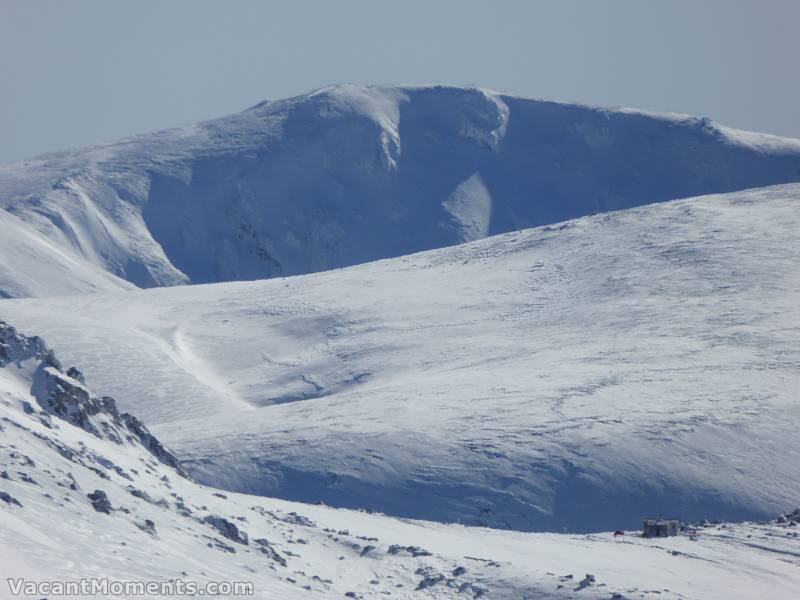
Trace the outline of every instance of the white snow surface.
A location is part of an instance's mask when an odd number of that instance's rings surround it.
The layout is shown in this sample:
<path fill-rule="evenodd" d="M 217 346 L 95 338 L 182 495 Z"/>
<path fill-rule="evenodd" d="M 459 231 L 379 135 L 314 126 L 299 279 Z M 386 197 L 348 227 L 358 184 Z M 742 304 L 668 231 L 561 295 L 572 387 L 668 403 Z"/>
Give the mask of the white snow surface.
<path fill-rule="evenodd" d="M 290 99 L 262 103 L 230 117 L 0 166 L 0 207 L 27 223 L 59 249 L 61 276 L 50 276 L 56 269 L 41 265 L 51 253 L 32 258 L 19 269 L 0 271 L 0 292 L 8 296 L 40 296 L 106 289 L 86 273 L 84 261 L 140 287 L 257 279 L 314 272 L 461 243 L 482 237 L 611 210 L 685 197 L 800 181 L 800 141 L 731 129 L 701 118 L 525 99 L 476 88 L 336 85 Z M 62 284 L 69 275 L 77 281 L 72 287 Z"/>
<path fill-rule="evenodd" d="M 78 583 L 84 577 L 121 583 L 188 582 L 204 587 L 209 582 L 250 582 L 254 594 L 225 596 L 260 599 L 329 598 L 398 598 L 475 599 L 658 598 L 662 600 L 748 600 L 763 597 L 779 600 L 795 598 L 800 582 L 800 543 L 795 530 L 785 524 L 726 523 L 699 527 L 695 536 L 647 540 L 630 531 L 619 539 L 610 534 L 532 534 L 390 518 L 382 515 L 222 492 L 188 481 L 133 442 L 114 443 L 43 412 L 33 388 L 32 372 L 40 367 L 35 356 L 13 356 L 0 370 L 0 560 L 2 575 L 0 597 L 38 600 L 42 595 L 12 595 L 9 581 Z M 209 517 L 221 518 L 236 526 L 237 541 L 227 538 L 205 520 Z M 108 514 L 94 510 L 87 495 L 103 491 L 111 503 Z M 77 598 L 110 598 L 103 594 L 69 596 Z M 158 598 L 186 598 L 169 592 Z M 125 594 L 131 600 L 145 596 Z M 416 546 L 415 557 L 407 549 Z"/>
<path fill-rule="evenodd" d="M 135 289 L 134 285 L 113 275 L 95 264 L 55 243 L 20 219 L 0 208 L 0 283 L 0 297 L 16 297 L 61 295 L 120 290 Z"/>
<path fill-rule="evenodd" d="M 634 527 L 648 514 L 674 515 L 683 519 L 761 519 L 792 507 L 800 496 L 800 438 L 797 434 L 800 370 L 800 185 L 786 185 L 650 205 L 487 238 L 468 244 L 316 274 L 254 282 L 225 283 L 62 298 L 0 301 L 0 317 L 49 341 L 64 359 L 82 367 L 96 386 L 144 421 L 199 481 L 228 490 L 379 511 L 399 516 L 525 530 L 603 531 Z"/>

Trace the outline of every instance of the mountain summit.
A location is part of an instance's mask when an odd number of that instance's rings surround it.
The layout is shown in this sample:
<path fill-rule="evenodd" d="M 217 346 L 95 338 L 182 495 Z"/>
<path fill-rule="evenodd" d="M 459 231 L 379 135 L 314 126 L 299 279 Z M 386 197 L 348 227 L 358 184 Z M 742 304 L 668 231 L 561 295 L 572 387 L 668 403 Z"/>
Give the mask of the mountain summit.
<path fill-rule="evenodd" d="M 525 99 L 475 88 L 334 86 L 290 99 L 262 103 L 233 116 L 110 143 L 0 166 L 0 239 L 14 239 L 13 252 L 0 252 L 0 295 L 23 296 L 196 283 L 267 278 L 320 271 L 479 239 L 486 236 L 606 211 L 689 196 L 800 181 L 800 141 L 732 130 L 701 118 Z"/>

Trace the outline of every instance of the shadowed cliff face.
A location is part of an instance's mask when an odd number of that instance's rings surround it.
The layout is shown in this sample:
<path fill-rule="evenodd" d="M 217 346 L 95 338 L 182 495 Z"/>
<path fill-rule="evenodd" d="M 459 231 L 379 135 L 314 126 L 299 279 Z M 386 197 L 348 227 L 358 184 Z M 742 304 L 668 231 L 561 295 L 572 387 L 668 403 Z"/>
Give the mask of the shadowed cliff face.
<path fill-rule="evenodd" d="M 555 103 L 504 96 L 477 89 L 335 86 L 293 99 L 264 103 L 224 119 L 0 167 L 0 204 L 62 250 L 141 287 L 264 278 L 313 272 L 460 243 L 507 231 L 556 222 L 588 214 L 678 198 L 800 180 L 800 141 L 729 130 L 704 119 Z M 47 295 L 37 286 L 4 285 L 11 295 Z M 0 220 L 4 227 L 12 227 L 18 220 Z"/>

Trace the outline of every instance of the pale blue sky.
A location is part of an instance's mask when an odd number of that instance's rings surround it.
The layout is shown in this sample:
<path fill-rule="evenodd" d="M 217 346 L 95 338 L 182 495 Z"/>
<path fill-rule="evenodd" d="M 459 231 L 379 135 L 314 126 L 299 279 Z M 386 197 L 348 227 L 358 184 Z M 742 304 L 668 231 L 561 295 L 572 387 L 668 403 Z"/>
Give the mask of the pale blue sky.
<path fill-rule="evenodd" d="M 221 1 L 0 0 L 0 162 L 229 114 L 268 98 L 282 98 L 335 82 L 475 84 L 525 96 L 706 115 L 731 126 L 800 137 L 800 34 L 800 0 L 591 1 L 349 0 Z"/>

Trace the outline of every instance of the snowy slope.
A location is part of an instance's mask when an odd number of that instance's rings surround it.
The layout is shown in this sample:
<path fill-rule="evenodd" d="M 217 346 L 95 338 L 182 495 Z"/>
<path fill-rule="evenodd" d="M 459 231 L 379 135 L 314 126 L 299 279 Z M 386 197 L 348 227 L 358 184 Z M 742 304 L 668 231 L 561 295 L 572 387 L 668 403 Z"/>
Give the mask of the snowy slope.
<path fill-rule="evenodd" d="M 486 236 L 605 211 L 678 198 L 800 180 L 800 141 L 718 127 L 707 119 L 531 100 L 470 88 L 387 88 L 339 85 L 287 100 L 266 102 L 226 118 L 107 144 L 0 166 L 0 206 L 25 221 L 60 248 L 140 287 L 265 278 L 312 272 L 471 241 Z M 46 295 L 52 278 L 43 275 L 33 284 L 14 280 L 18 272 L 3 272 L 0 287 L 16 294 Z M 72 271 L 64 264 L 62 279 Z"/>
<path fill-rule="evenodd" d="M 639 598 L 723 600 L 750 599 L 766 595 L 776 600 L 793 598 L 800 583 L 800 545 L 792 517 L 783 522 L 706 525 L 698 528 L 696 537 L 644 540 L 631 531 L 620 540 L 607 533 L 587 535 L 527 534 L 393 519 L 379 515 L 220 492 L 185 479 L 138 440 L 106 398 L 102 402 L 90 392 L 79 372 L 63 369 L 40 340 L 27 338 L 0 322 L 0 560 L 3 576 L 1 597 L 40 599 L 42 594 L 11 595 L 11 583 L 73 582 L 91 578 L 120 583 L 171 582 L 204 586 L 208 583 L 252 583 L 253 594 L 224 596 L 263 599 L 326 598 L 551 599 L 566 598 L 601 599 Z M 104 594 L 69 597 L 110 598 Z M 176 592 L 156 596 L 179 599 Z M 124 598 L 145 597 L 127 592 Z"/>
<path fill-rule="evenodd" d="M 94 382 L 139 416 L 176 452 L 197 479 L 225 489 L 349 507 L 363 507 L 403 516 L 519 529 L 597 531 L 634 526 L 648 513 L 675 514 L 682 518 L 762 518 L 793 506 L 800 494 L 800 438 L 797 434 L 800 363 L 800 185 L 789 185 L 652 205 L 499 236 L 456 247 L 301 277 L 56 299 L 0 301 L 0 316 L 48 339 L 70 362 L 84 366 Z"/>
<path fill-rule="evenodd" d="M 0 297 L 15 297 L 61 295 L 105 291 L 136 289 L 132 284 L 107 272 L 101 267 L 64 248 L 46 237 L 21 220 L 0 208 Z"/>

